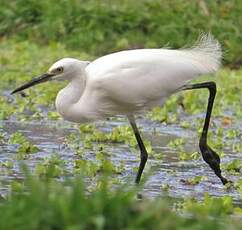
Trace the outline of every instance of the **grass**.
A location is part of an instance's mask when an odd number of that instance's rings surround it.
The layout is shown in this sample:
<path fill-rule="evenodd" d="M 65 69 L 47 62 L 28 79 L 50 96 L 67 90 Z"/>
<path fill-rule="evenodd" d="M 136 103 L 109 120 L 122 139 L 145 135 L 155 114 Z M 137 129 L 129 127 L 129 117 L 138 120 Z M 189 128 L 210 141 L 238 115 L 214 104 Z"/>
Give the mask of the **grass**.
<path fill-rule="evenodd" d="M 166 45 L 176 48 L 194 42 L 201 31 L 211 31 L 222 44 L 225 51 L 225 68 L 221 69 L 213 80 L 217 82 L 218 90 L 214 108 L 209 136 L 210 143 L 223 158 L 225 150 L 237 154 L 242 152 L 241 137 L 242 69 L 232 70 L 227 66 L 240 67 L 242 61 L 241 57 L 242 23 L 242 5 L 239 0 L 225 1 L 204 1 L 169 0 L 113 1 L 107 0 L 103 1 L 27 0 L 0 1 L 0 74 L 1 78 L 0 91 L 0 121 L 17 121 L 21 123 L 43 121 L 60 120 L 60 116 L 55 111 L 53 102 L 57 92 L 64 85 L 52 82 L 29 89 L 22 95 L 11 96 L 10 91 L 33 77 L 46 71 L 50 65 L 58 59 L 69 56 L 91 61 L 100 55 L 123 49 L 145 47 L 160 47 Z M 116 165 L 110 159 L 111 152 L 107 151 L 107 146 L 124 144 L 135 149 L 137 145 L 131 130 L 126 126 L 114 128 L 109 134 L 92 124 L 77 126 L 76 134 L 67 136 L 65 142 L 74 152 L 74 158 L 67 162 L 55 151 L 49 158 L 40 160 L 30 172 L 26 169 L 23 170 L 24 179 L 14 178 L 10 184 L 9 193 L 0 199 L 0 229 L 242 229 L 241 219 L 242 209 L 232 203 L 232 198 L 228 196 L 217 198 L 205 194 L 201 202 L 193 198 L 173 199 L 168 197 L 137 200 L 136 195 L 143 187 L 137 188 L 126 183 L 122 184 L 115 177 L 126 170 L 124 164 Z M 158 106 L 145 117 L 158 123 L 174 124 L 184 129 L 196 130 L 202 125 L 208 94 L 207 90 L 198 90 L 175 95 L 170 98 L 162 108 Z M 42 151 L 20 132 L 10 134 L 2 129 L 0 123 L 0 146 L 3 150 L 7 147 L 16 152 L 16 159 L 27 162 L 36 154 Z M 170 149 L 177 150 L 180 162 L 196 160 L 200 155 L 196 152 L 190 153 L 186 151 L 186 139 L 178 138 L 167 144 Z M 228 176 L 240 176 L 242 167 L 238 158 L 222 165 Z M 16 162 L 7 159 L 0 162 L 0 174 L 13 176 L 16 171 Z M 206 178 L 199 176 L 195 176 L 182 182 L 188 186 L 196 186 Z M 158 161 L 163 154 L 154 152 L 151 141 L 145 141 L 152 159 Z M 242 195 L 242 179 L 236 179 L 234 189 Z M 169 192 L 169 184 L 165 184 L 161 186 L 162 192 Z M 92 160 L 88 160 L 86 153 L 96 153 Z M 212 77 L 205 76 L 198 81 L 212 80 Z M 73 164 L 73 170 L 67 167 L 68 162 Z M 5 186 L 4 181 L 0 181 L 0 186 Z"/>
<path fill-rule="evenodd" d="M 242 25 L 242 5 L 239 0 L 210 1 L 200 0 L 193 1 L 179 0 L 152 0 L 130 1 L 126 0 L 118 1 L 104 0 L 106 1 L 90 0 L 86 1 L 44 0 L 38 2 L 34 0 L 21 0 L 7 1 L 1 0 L 0 19 L 0 36 L 5 37 L 16 37 L 17 40 L 28 40 L 36 42 L 39 44 L 46 44 L 50 45 L 54 42 L 58 41 L 65 45 L 69 48 L 81 52 L 87 52 L 95 56 L 99 56 L 109 52 L 123 49 L 139 47 L 160 47 L 166 45 L 174 47 L 180 47 L 194 42 L 201 31 L 210 31 L 222 42 L 225 52 L 225 59 L 226 63 L 237 67 L 241 62 L 241 55 L 242 49 L 240 43 L 242 39 L 242 33 L 240 29 Z"/>
<path fill-rule="evenodd" d="M 235 215 L 242 211 L 238 208 L 234 208 L 231 198 L 227 197 L 221 198 L 213 198 L 206 195 L 203 204 L 191 199 L 183 200 L 178 200 L 164 199 L 152 201 L 153 200 L 140 200 L 136 199 L 137 189 L 127 186 L 119 187 L 111 191 L 108 177 L 104 177 L 100 180 L 96 189 L 91 193 L 87 194 L 85 187 L 86 187 L 81 178 L 70 179 L 59 182 L 55 180 L 40 180 L 35 177 L 25 173 L 26 179 L 22 182 L 16 183 L 12 185 L 12 194 L 1 201 L 0 206 L 1 215 L 0 224 L 0 229 L 72 229 L 179 229 L 241 229 L 242 225 L 240 221 Z"/>

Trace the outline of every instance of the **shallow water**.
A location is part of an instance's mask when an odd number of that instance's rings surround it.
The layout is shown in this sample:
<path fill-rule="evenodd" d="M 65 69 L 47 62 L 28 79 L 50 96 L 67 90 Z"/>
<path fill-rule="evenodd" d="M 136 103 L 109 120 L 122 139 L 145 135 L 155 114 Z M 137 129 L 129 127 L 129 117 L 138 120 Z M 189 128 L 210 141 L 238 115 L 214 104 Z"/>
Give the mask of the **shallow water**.
<path fill-rule="evenodd" d="M 201 200 L 206 192 L 214 196 L 218 196 L 230 195 L 236 203 L 240 203 L 240 196 L 236 190 L 226 191 L 220 181 L 202 159 L 183 161 L 179 160 L 178 152 L 166 146 L 170 141 L 181 137 L 186 139 L 186 148 L 191 152 L 198 151 L 197 138 L 196 132 L 191 130 L 183 129 L 175 125 L 161 125 L 145 119 L 138 120 L 139 126 L 143 129 L 142 133 L 145 138 L 151 141 L 153 148 L 156 152 L 162 152 L 162 160 L 158 160 L 151 157 L 148 161 L 145 170 L 149 175 L 143 191 L 143 195 L 149 197 L 163 196 L 166 192 L 162 190 L 162 185 L 169 185 L 168 195 L 179 198 L 184 197 L 194 197 Z M 28 159 L 23 161 L 33 170 L 37 162 L 49 157 L 54 153 L 58 153 L 67 163 L 67 169 L 71 170 L 73 166 L 73 160 L 77 158 L 73 151 L 67 146 L 63 142 L 67 135 L 71 133 L 78 133 L 74 125 L 67 122 L 60 121 L 56 122 L 32 122 L 2 121 L 0 124 L 0 131 L 9 135 L 17 131 L 21 132 L 36 145 L 39 147 L 40 151 L 31 155 Z M 121 182 L 128 181 L 135 178 L 135 174 L 132 169 L 138 166 L 139 162 L 139 151 L 131 149 L 125 144 L 116 143 L 107 145 L 107 149 L 112 152 L 111 161 L 118 165 L 124 161 L 125 165 L 125 170 L 118 176 Z M 0 162 L 9 161 L 14 161 L 14 166 L 10 174 L 7 169 L 0 169 L 0 196 L 7 193 L 11 181 L 21 179 L 22 175 L 19 168 L 19 162 L 16 158 L 16 146 L 4 143 L 0 144 Z M 108 132 L 114 127 L 121 125 L 127 124 L 127 120 L 121 119 L 102 122 L 97 123 L 97 127 L 102 130 Z M 183 182 L 195 176 L 206 176 L 206 178 L 196 185 L 189 185 Z M 242 159 L 242 154 L 230 154 L 229 151 L 222 159 L 222 163 L 231 161 L 233 159 Z M 91 151 L 87 155 L 89 160 L 94 160 L 95 156 L 95 152 Z M 239 177 L 228 175 L 230 180 L 235 181 Z"/>

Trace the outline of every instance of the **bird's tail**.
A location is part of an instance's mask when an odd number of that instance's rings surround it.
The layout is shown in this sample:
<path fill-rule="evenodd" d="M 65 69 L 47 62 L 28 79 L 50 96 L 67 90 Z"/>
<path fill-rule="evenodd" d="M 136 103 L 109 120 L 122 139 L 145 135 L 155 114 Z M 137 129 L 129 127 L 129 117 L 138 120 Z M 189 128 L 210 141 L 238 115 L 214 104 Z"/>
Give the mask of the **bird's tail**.
<path fill-rule="evenodd" d="M 222 51 L 220 43 L 210 34 L 203 34 L 205 33 L 201 34 L 199 38 L 193 47 L 180 49 L 181 52 L 188 58 L 193 60 L 199 68 L 201 72 L 201 74 L 208 74 L 216 72 L 219 68 L 221 64 L 222 58 Z"/>

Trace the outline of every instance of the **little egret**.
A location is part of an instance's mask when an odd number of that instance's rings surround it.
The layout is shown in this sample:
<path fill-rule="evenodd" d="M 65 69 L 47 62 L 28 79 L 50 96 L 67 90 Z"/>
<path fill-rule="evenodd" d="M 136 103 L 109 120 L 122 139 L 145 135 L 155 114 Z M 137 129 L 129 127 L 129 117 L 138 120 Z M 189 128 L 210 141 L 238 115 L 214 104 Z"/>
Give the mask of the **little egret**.
<path fill-rule="evenodd" d="M 221 180 L 224 185 L 229 181 L 221 175 L 220 163 L 220 159 L 217 153 L 212 150 L 207 143 L 207 136 L 211 114 L 216 93 L 216 86 L 215 82 L 206 82 L 194 84 L 188 84 L 189 81 L 205 74 L 211 74 L 217 71 L 220 65 L 222 56 L 221 47 L 218 41 L 209 35 L 202 35 L 195 45 L 191 48 L 173 49 L 164 48 L 156 49 L 140 49 L 123 51 L 114 53 L 98 58 L 92 62 L 82 61 L 72 58 L 63 58 L 52 65 L 46 73 L 33 79 L 29 82 L 14 90 L 12 94 L 23 90 L 37 84 L 52 80 L 68 80 L 69 84 L 59 92 L 56 98 L 56 109 L 63 118 L 70 121 L 80 123 L 92 121 L 118 115 L 126 115 L 132 128 L 140 150 L 140 163 L 135 183 L 139 183 L 148 155 L 135 121 L 134 115 L 158 105 L 162 105 L 166 98 L 175 93 L 182 90 L 187 90 L 207 88 L 209 92 L 208 104 L 202 133 L 199 142 L 199 146 L 204 160 Z"/>

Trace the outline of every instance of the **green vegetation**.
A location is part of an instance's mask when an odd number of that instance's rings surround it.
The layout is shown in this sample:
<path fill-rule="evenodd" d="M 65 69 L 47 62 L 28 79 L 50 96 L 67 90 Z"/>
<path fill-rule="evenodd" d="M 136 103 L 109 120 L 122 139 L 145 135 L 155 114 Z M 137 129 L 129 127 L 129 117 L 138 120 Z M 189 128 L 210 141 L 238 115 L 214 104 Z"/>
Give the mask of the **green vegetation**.
<path fill-rule="evenodd" d="M 12 184 L 12 193 L 8 198 L 1 200 L 0 210 L 1 214 L 0 225 L 0 229 L 95 229 L 205 229 L 241 229 L 242 225 L 236 215 L 240 214 L 242 210 L 233 206 L 232 201 L 230 197 L 218 198 L 212 198 L 206 194 L 203 204 L 193 199 L 182 200 L 162 199 L 153 201 L 145 199 L 139 200 L 136 198 L 137 190 L 133 189 L 126 185 L 110 192 L 110 185 L 108 177 L 103 177 L 100 181 L 95 190 L 87 194 L 85 185 L 80 178 L 66 180 L 61 183 L 55 180 L 39 180 L 31 176 L 27 176 L 26 181 Z"/>
<path fill-rule="evenodd" d="M 17 132 L 13 134 L 12 134 L 9 139 L 9 144 L 18 144 L 18 152 L 20 157 L 23 158 L 25 154 L 29 154 L 34 153 L 39 151 L 39 149 L 27 140 L 21 133 Z"/>
<path fill-rule="evenodd" d="M 135 1 L 123 0 L 119 1 L 107 0 L 101 1 L 95 0 L 81 1 L 73 0 L 69 1 L 63 0 L 44 0 L 40 1 L 30 0 L 20 0 L 10 1 L 0 0 L 0 35 L 7 38 L 15 36 L 18 41 L 27 39 L 43 45 L 47 44 L 51 45 L 54 40 L 62 43 L 74 50 L 84 51 L 96 56 L 113 51 L 127 48 L 142 47 L 158 47 L 168 45 L 174 47 L 180 47 L 193 42 L 201 31 L 211 31 L 223 44 L 225 51 L 225 61 L 235 66 L 242 62 L 241 55 L 242 49 L 240 43 L 242 39 L 242 33 L 240 29 L 242 26 L 242 8 L 240 0 L 208 1 L 204 0 L 189 1 L 185 0 L 147 0 Z"/>
<path fill-rule="evenodd" d="M 58 59 L 69 56 L 85 60 L 92 60 L 101 55 L 115 51 L 129 48 L 170 46 L 176 48 L 194 42 L 201 31 L 211 31 L 222 44 L 225 51 L 224 58 L 226 66 L 217 73 L 215 78 L 218 88 L 209 134 L 209 142 L 222 158 L 223 171 L 236 182 L 223 188 L 228 191 L 235 190 L 240 198 L 242 193 L 242 180 L 240 179 L 242 166 L 239 156 L 242 152 L 241 129 L 242 109 L 242 71 L 240 67 L 242 48 L 242 3 L 238 0 L 213 1 L 199 0 L 194 1 L 178 0 L 105 1 L 49 0 L 18 0 L 8 1 L 0 0 L 0 132 L 0 176 L 11 178 L 9 192 L 0 196 L 0 229 L 242 229 L 241 219 L 242 209 L 232 202 L 232 197 L 226 196 L 219 198 L 206 194 L 199 200 L 189 197 L 177 199 L 166 196 L 173 187 L 168 181 L 161 183 L 159 188 L 164 197 L 152 200 L 148 198 L 137 199 L 137 194 L 142 191 L 143 185 L 136 187 L 127 178 L 125 182 L 119 178 L 128 171 L 124 161 L 115 162 L 111 159 L 118 146 L 125 146 L 139 158 L 136 141 L 130 127 L 126 125 L 114 127 L 109 131 L 93 124 L 76 125 L 64 124 L 54 108 L 54 101 L 57 92 L 64 84 L 52 82 L 28 89 L 25 93 L 12 96 L 10 92 L 15 88 L 33 77 L 46 71 L 50 65 Z M 144 119 L 156 122 L 157 126 L 166 124 L 200 136 L 208 94 L 207 90 L 194 90 L 175 95 L 168 99 L 164 106 L 155 108 L 144 116 Z M 71 127 L 74 131 L 65 133 L 64 145 L 74 152 L 72 157 L 63 159 L 62 150 L 55 149 L 48 152 L 49 157 L 40 157 L 43 150 L 38 142 L 34 142 L 26 132 L 4 129 L 3 123 L 9 121 L 18 123 L 27 128 L 35 123 L 47 124 L 53 120 L 58 131 L 59 125 Z M 166 143 L 169 150 L 176 153 L 178 163 L 182 166 L 189 163 L 196 164 L 201 158 L 197 150 L 189 147 L 188 138 L 182 136 Z M 162 150 L 154 148 L 152 137 L 160 134 L 155 128 L 145 142 L 151 161 L 160 162 L 166 157 Z M 205 175 L 194 175 L 185 179 L 178 178 L 180 185 L 196 189 L 208 179 Z M 18 178 L 15 173 L 21 161 L 29 164 L 31 173 L 24 169 L 23 177 Z M 205 76 L 198 81 L 211 80 L 211 77 Z M 129 172 L 135 173 L 137 168 L 132 166 Z M 34 156 L 39 161 L 31 166 Z M 2 180 L 0 186 L 5 188 L 6 181 Z M 177 175 L 172 167 L 170 176 Z M 146 178 L 152 169 L 145 171 Z M 224 157 L 233 158 L 224 162 Z M 228 67 L 239 68 L 232 70 Z"/>

